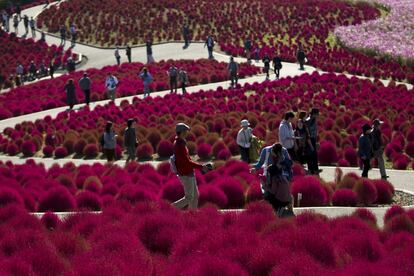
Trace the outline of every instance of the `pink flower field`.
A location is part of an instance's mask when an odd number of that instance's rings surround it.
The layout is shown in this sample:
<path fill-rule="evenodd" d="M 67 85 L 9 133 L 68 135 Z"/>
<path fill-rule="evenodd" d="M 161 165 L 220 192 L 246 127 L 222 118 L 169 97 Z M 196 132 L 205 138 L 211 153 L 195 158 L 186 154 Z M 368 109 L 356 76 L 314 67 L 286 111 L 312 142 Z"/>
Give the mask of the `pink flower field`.
<path fill-rule="evenodd" d="M 118 107 L 113 104 L 97 107 L 92 111 L 85 109 L 70 113 L 64 112 L 59 114 L 55 120 L 49 117 L 33 122 L 24 122 L 12 128 L 5 128 L 0 144 L 0 152 L 12 155 L 21 153 L 25 156 L 42 156 L 54 156 L 60 158 L 74 154 L 75 158 L 95 158 L 99 155 L 98 140 L 108 119 L 115 123 L 115 131 L 119 134 L 117 153 L 120 159 L 122 154 L 123 137 L 126 121 L 130 118 L 135 118 L 137 122 L 137 136 L 140 142 L 137 152 L 138 157 L 143 160 L 155 158 L 168 158 L 172 153 L 172 144 L 174 137 L 174 125 L 182 120 L 192 126 L 189 142 L 190 153 L 204 159 L 226 159 L 239 154 L 235 140 L 241 119 L 247 118 L 253 126 L 255 135 L 264 141 L 268 145 L 277 141 L 279 124 L 285 111 L 311 110 L 312 105 L 320 108 L 321 116 L 319 125 L 320 137 L 319 161 L 323 165 L 358 166 L 356 148 L 362 125 L 366 123 L 371 124 L 373 119 L 378 117 L 385 121 L 382 130 L 386 146 L 385 153 L 395 169 L 408 169 L 414 156 L 413 100 L 413 90 L 407 90 L 406 86 L 391 84 L 387 88 L 380 82 L 327 74 L 321 75 L 314 73 L 278 81 L 250 84 L 231 90 L 222 89 L 186 95 L 169 95 L 163 98 L 136 100 L 131 104 L 125 101 Z"/>
<path fill-rule="evenodd" d="M 44 80 L 31 84 L 13 89 L 6 93 L 0 94 L 0 120 L 8 118 L 63 106 L 66 106 L 66 95 L 64 89 L 67 80 L 71 78 L 75 80 L 75 84 L 82 77 L 84 72 L 87 72 L 92 81 L 91 100 L 93 101 L 102 100 L 106 98 L 105 80 L 109 72 L 116 76 L 120 82 L 117 92 L 117 97 L 124 97 L 143 93 L 143 84 L 137 75 L 145 65 L 138 62 L 129 64 L 125 63 L 120 66 L 107 66 L 101 69 L 90 69 L 83 71 L 79 71 L 56 78 L 52 80 Z M 227 68 L 227 63 L 201 59 L 200 60 L 161 61 L 147 66 L 155 81 L 151 85 L 151 89 L 155 91 L 168 90 L 169 86 L 167 73 L 168 69 L 173 63 L 179 68 L 183 68 L 187 71 L 190 85 L 207 84 L 205 83 L 225 81 L 229 78 Z M 239 77 L 242 78 L 254 75 L 260 72 L 260 68 L 244 63 L 240 65 Z M 84 95 L 78 86 L 76 92 L 78 101 L 84 102 Z"/>
<path fill-rule="evenodd" d="M 46 213 L 40 221 L 15 205 L 0 209 L 0 270 L 2 274 L 25 275 L 215 275 L 278 275 L 282 274 L 297 275 L 411 275 L 413 270 L 414 232 L 413 210 L 405 210 L 400 207 L 393 207 L 386 213 L 384 229 L 378 229 L 374 214 L 365 209 L 358 209 L 352 215 L 330 219 L 322 215 L 307 212 L 290 219 L 277 219 L 268 205 L 255 203 L 249 205 L 245 211 L 240 213 L 223 213 L 210 206 L 195 212 L 180 212 L 167 204 L 141 203 L 133 207 L 119 204 L 107 209 L 101 214 L 81 214 L 71 215 L 62 221 L 51 213 Z"/>

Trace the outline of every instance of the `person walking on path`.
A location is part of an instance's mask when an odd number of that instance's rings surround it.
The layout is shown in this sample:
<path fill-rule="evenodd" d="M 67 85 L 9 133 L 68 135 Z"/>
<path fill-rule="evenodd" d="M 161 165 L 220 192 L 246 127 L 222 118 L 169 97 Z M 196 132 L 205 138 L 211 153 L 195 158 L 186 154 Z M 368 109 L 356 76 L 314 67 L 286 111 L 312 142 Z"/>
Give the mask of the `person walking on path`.
<path fill-rule="evenodd" d="M 16 75 L 20 77 L 19 78 L 21 79 L 21 81 L 23 85 L 24 77 L 24 68 L 21 63 L 18 63 L 16 69 Z"/>
<path fill-rule="evenodd" d="M 92 85 L 90 78 L 89 78 L 87 73 L 84 73 L 82 78 L 78 81 L 79 86 L 83 92 L 85 97 L 85 102 L 88 107 L 90 103 L 91 83 Z"/>
<path fill-rule="evenodd" d="M 55 66 L 54 65 L 54 60 L 51 60 L 49 63 L 49 74 L 52 80 L 53 79 L 54 79 Z"/>
<path fill-rule="evenodd" d="M 318 162 L 318 153 L 317 153 L 319 145 L 318 144 L 318 133 L 317 120 L 319 116 L 319 109 L 315 108 L 312 108 L 310 115 L 306 120 L 305 122 L 310 134 L 310 138 L 312 146 L 312 148 L 309 154 L 308 161 L 308 168 L 309 174 L 318 175 L 323 171 L 319 169 Z"/>
<path fill-rule="evenodd" d="M 36 33 L 35 26 L 36 28 L 36 23 L 33 17 L 31 17 L 29 22 L 30 30 L 31 28 L 32 38 L 35 38 L 36 37 Z"/>
<path fill-rule="evenodd" d="M 182 92 L 184 95 L 186 92 L 186 88 L 189 83 L 188 75 L 186 71 L 182 68 L 179 70 L 178 77 L 181 84 Z"/>
<path fill-rule="evenodd" d="M 242 127 L 238 132 L 237 136 L 236 141 L 239 147 L 240 152 L 242 161 L 247 162 L 245 163 L 250 163 L 249 151 L 251 146 L 251 142 L 253 135 L 253 131 L 251 127 L 250 129 L 250 124 L 248 120 L 242 120 L 241 123 L 241 127 Z"/>
<path fill-rule="evenodd" d="M 275 76 L 276 74 L 276 79 L 279 79 L 280 77 L 280 71 L 282 68 L 282 62 L 281 58 L 277 55 L 273 58 L 273 65 Z"/>
<path fill-rule="evenodd" d="M 116 47 L 114 54 L 114 55 L 116 59 L 117 64 L 119 67 L 121 58 L 119 51 L 119 47 Z"/>
<path fill-rule="evenodd" d="M 66 92 L 67 99 L 67 103 L 69 107 L 69 110 L 72 110 L 74 106 L 77 102 L 76 94 L 76 90 L 73 79 L 69 79 L 66 84 L 64 88 Z"/>
<path fill-rule="evenodd" d="M 362 133 L 358 141 L 358 154 L 363 164 L 363 165 L 362 177 L 368 178 L 368 172 L 371 168 L 370 164 L 372 156 L 372 144 L 370 134 L 371 130 L 371 126 L 367 124 L 364 124 L 362 128 Z"/>
<path fill-rule="evenodd" d="M 41 37 L 39 41 L 44 42 L 46 42 L 46 35 L 42 30 L 41 33 Z"/>
<path fill-rule="evenodd" d="M 127 44 L 125 49 L 126 51 L 126 55 L 129 63 L 133 62 L 132 61 L 131 54 L 131 47 L 128 45 Z"/>
<path fill-rule="evenodd" d="M 25 36 L 28 34 L 29 30 L 29 19 L 27 15 L 24 15 L 23 20 L 23 24 L 25 28 Z"/>
<path fill-rule="evenodd" d="M 118 84 L 118 80 L 116 77 L 111 74 L 113 73 L 108 73 L 108 77 L 106 79 L 106 83 L 105 85 L 107 90 L 108 98 L 114 101 L 116 97 L 116 89 Z"/>
<path fill-rule="evenodd" d="M 67 31 L 65 26 L 63 25 L 61 25 L 60 29 L 59 29 L 61 41 L 60 43 L 61 45 L 65 45 L 66 41 L 66 35 Z"/>
<path fill-rule="evenodd" d="M 294 161 L 296 156 L 295 149 L 295 140 L 294 131 L 292 125 L 292 121 L 295 117 L 293 112 L 289 112 L 285 113 L 284 118 L 281 122 L 279 126 L 279 141 L 282 146 L 288 150 L 290 156 Z"/>
<path fill-rule="evenodd" d="M 230 57 L 230 62 L 228 65 L 228 69 L 230 77 L 231 84 L 231 88 L 233 88 L 235 84 L 236 85 L 237 85 L 238 79 L 238 71 L 239 67 L 237 63 L 234 60 L 234 56 Z"/>
<path fill-rule="evenodd" d="M 138 143 L 136 136 L 135 124 L 135 120 L 133 119 L 128 119 L 127 124 L 127 128 L 125 129 L 124 136 L 124 145 L 128 155 L 126 162 L 127 163 L 130 161 L 135 161 L 136 157 L 136 151 Z"/>
<path fill-rule="evenodd" d="M 247 58 L 248 63 L 251 63 L 251 54 L 252 46 L 252 42 L 250 38 L 247 38 L 244 44 L 245 53 Z"/>
<path fill-rule="evenodd" d="M 184 197 L 180 199 L 172 204 L 177 208 L 182 209 L 187 206 L 190 209 L 194 209 L 198 207 L 198 200 L 199 194 L 195 175 L 194 170 L 197 169 L 207 172 L 210 168 L 206 165 L 199 164 L 191 160 L 187 146 L 186 138 L 191 127 L 183 123 L 178 123 L 175 128 L 176 134 L 174 145 L 174 154 L 170 160 L 170 161 L 175 167 L 176 172 L 183 186 L 184 190 Z"/>
<path fill-rule="evenodd" d="M 264 199 L 270 203 L 279 217 L 289 216 L 293 216 L 293 201 L 290 192 L 290 183 L 293 176 L 292 167 L 293 163 L 286 148 L 285 148 L 279 143 L 263 148 L 260 155 L 259 161 L 253 165 L 251 172 L 255 172 L 261 168 L 263 168 L 264 172 L 261 181 L 261 188 Z M 287 213 L 286 210 L 287 205 L 288 207 Z"/>
<path fill-rule="evenodd" d="M 32 81 L 36 79 L 37 77 L 37 69 L 35 64 L 34 61 L 31 61 L 29 65 L 28 71 L 29 73 L 29 80 Z"/>
<path fill-rule="evenodd" d="M 183 32 L 184 44 L 183 49 L 185 49 L 189 47 L 190 34 L 190 30 L 188 24 L 185 24 L 183 28 Z"/>
<path fill-rule="evenodd" d="M 152 47 L 152 41 L 151 39 L 147 39 L 146 44 L 147 61 L 147 64 L 153 63 L 154 61 Z"/>
<path fill-rule="evenodd" d="M 16 14 L 18 17 L 19 21 L 22 19 L 21 14 L 21 8 L 20 4 L 17 4 L 16 7 Z"/>
<path fill-rule="evenodd" d="M 17 15 L 14 15 L 13 19 L 13 23 L 14 31 L 17 36 L 18 33 L 18 26 L 20 21 L 19 20 Z"/>
<path fill-rule="evenodd" d="M 75 47 L 76 43 L 77 36 L 77 32 L 76 28 L 74 24 L 73 23 L 70 27 L 69 32 L 70 30 L 71 40 L 71 46 L 72 48 Z"/>
<path fill-rule="evenodd" d="M 208 59 L 214 59 L 213 52 L 214 47 L 215 43 L 214 38 L 210 35 L 208 35 L 208 36 L 205 43 L 204 47 L 207 46 L 208 52 Z"/>
<path fill-rule="evenodd" d="M 178 78 L 178 71 L 177 67 L 173 64 L 172 64 L 167 72 L 167 73 L 169 77 L 170 89 L 170 93 L 177 93 L 178 81 L 177 76 Z"/>
<path fill-rule="evenodd" d="M 296 53 L 297 60 L 300 66 L 300 70 L 305 70 L 304 65 L 306 59 L 306 55 L 303 48 L 301 44 L 299 44 L 299 47 L 297 51 L 297 55 Z"/>
<path fill-rule="evenodd" d="M 113 123 L 109 121 L 108 121 L 105 128 L 105 131 L 102 138 L 103 145 L 102 145 L 104 153 L 107 159 L 107 163 L 112 163 L 115 159 L 116 138 L 117 136 L 113 130 Z"/>
<path fill-rule="evenodd" d="M 3 25 L 6 31 L 6 32 L 10 32 L 9 14 L 8 13 L 5 9 L 2 13 L 2 19 Z"/>
<path fill-rule="evenodd" d="M 307 162 L 307 157 L 308 159 L 309 152 L 313 151 L 313 147 L 310 139 L 310 135 L 309 130 L 305 122 L 306 115 L 307 115 L 305 111 L 300 111 L 299 114 L 299 118 L 297 122 L 295 132 L 295 136 L 299 138 L 296 141 L 297 148 L 296 155 L 297 160 L 303 165 Z"/>
<path fill-rule="evenodd" d="M 143 81 L 144 87 L 144 97 L 149 96 L 150 96 L 150 84 L 152 83 L 153 79 L 152 75 L 149 73 L 147 68 L 145 67 L 144 67 L 141 72 L 139 76 L 139 78 Z"/>
<path fill-rule="evenodd" d="M 381 126 L 384 123 L 379 119 L 375 119 L 373 122 L 371 136 L 372 142 L 373 156 L 377 161 L 381 176 L 382 179 L 385 180 L 390 177 L 386 174 L 386 172 L 385 165 L 383 155 L 384 151 L 384 147 L 382 139 Z"/>
<path fill-rule="evenodd" d="M 271 61 L 267 53 L 266 53 L 263 58 L 262 61 L 264 64 L 264 72 L 266 75 L 266 80 L 270 79 L 269 78 L 270 64 Z"/>

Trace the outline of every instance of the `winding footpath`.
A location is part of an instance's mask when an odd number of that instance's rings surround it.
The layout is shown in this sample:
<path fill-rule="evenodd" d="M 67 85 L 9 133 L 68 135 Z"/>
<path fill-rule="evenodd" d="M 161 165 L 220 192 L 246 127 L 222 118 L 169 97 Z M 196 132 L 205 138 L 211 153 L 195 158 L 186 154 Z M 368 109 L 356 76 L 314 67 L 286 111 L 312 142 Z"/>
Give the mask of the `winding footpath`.
<path fill-rule="evenodd" d="M 207 57 L 207 51 L 204 47 L 203 43 L 192 43 L 189 48 L 182 50 L 183 43 L 166 43 L 153 46 L 154 58 L 157 60 L 198 59 Z M 87 62 L 82 63 L 79 69 L 100 68 L 109 65 L 115 64 L 114 49 L 105 49 L 79 44 L 77 44 L 72 50 L 87 57 Z M 67 107 L 62 107 L 25 115 L 0 121 L 0 133 L 7 127 L 13 127 L 18 123 L 25 121 L 32 121 L 43 118 L 48 115 L 54 118 L 61 112 L 66 111 Z M 407 171 L 387 170 L 390 176 L 390 180 L 396 188 L 414 194 L 414 171 Z M 104 163 L 104 160 L 65 159 L 40 158 L 31 158 L 37 163 L 44 163 L 47 168 L 56 163 L 62 165 L 66 163 L 71 162 L 76 165 L 87 164 L 92 164 L 96 162 Z M 321 208 L 300 208 L 295 211 L 300 212 L 314 210 L 330 217 L 349 214 L 355 208 L 327 207 Z M 281 77 L 296 76 L 306 73 L 311 73 L 318 70 L 321 73 L 326 73 L 310 66 L 306 66 L 304 71 L 300 71 L 297 64 L 291 63 L 283 63 L 283 69 L 281 73 Z M 225 82 L 213 83 L 202 85 L 192 86 L 187 89 L 189 93 L 193 93 L 203 90 L 213 90 L 219 87 L 227 88 L 230 82 L 226 81 Z M 136 47 L 132 49 L 132 60 L 146 63 L 146 51 L 145 47 Z M 322 167 L 323 171 L 321 177 L 329 181 L 333 180 L 335 173 L 335 167 Z M 22 15 L 26 14 L 30 17 L 36 17 L 43 9 L 44 5 L 40 5 L 22 11 Z M 246 83 L 261 82 L 265 80 L 265 75 L 258 75 L 249 78 L 238 80 L 242 86 Z M 23 158 L 0 155 L 0 161 L 11 161 L 17 164 L 24 163 L 27 159 Z M 382 218 L 385 212 L 386 208 L 371 208 L 373 212 L 377 215 L 380 226 L 382 225 Z M 60 45 L 60 39 L 47 33 L 46 40 L 48 44 Z M 230 56 L 220 53 L 214 53 L 216 60 L 228 62 Z M 143 98 L 142 94 L 134 96 L 116 99 L 115 104 L 120 105 L 121 101 L 127 100 L 131 102 L 134 97 Z M 97 106 L 106 104 L 108 100 L 91 103 L 90 108 L 93 109 Z M 169 89 L 168 91 L 155 92 L 151 94 L 152 97 L 163 96 L 169 93 Z M 360 174 L 358 168 L 342 168 L 344 173 L 352 171 Z M 379 173 L 377 169 L 371 171 L 370 176 L 374 178 L 379 178 Z M 121 52 L 121 62 L 126 60 L 123 50 Z M 245 58 L 236 58 L 236 62 L 246 62 Z M 75 110 L 83 108 L 83 104 L 75 105 Z M 117 161 L 115 164 L 122 166 L 126 161 Z M 414 88 L 411 84 L 400 83 L 405 85 L 410 89 Z M 70 46 L 70 41 L 64 46 L 67 50 Z M 389 80 L 380 80 L 388 86 Z M 155 166 L 160 162 L 148 162 Z M 262 62 L 255 64 L 256 65 L 262 67 Z M 39 31 L 36 38 L 40 38 Z M 366 77 L 356 76 L 357 77 L 366 79 Z M 350 78 L 354 75 L 346 75 Z M 275 75 L 271 75 L 272 80 Z"/>

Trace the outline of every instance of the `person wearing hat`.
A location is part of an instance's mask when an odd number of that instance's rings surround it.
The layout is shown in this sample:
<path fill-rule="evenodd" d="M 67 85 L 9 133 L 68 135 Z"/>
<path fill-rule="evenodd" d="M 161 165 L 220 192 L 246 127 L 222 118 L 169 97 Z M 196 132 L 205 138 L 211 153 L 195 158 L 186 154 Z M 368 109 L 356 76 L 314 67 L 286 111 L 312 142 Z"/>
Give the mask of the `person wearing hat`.
<path fill-rule="evenodd" d="M 135 126 L 134 128 L 135 120 L 133 119 L 128 119 L 127 124 L 127 128 L 125 129 L 124 136 L 124 145 L 128 155 L 126 162 L 127 164 L 130 160 L 135 161 L 136 157 L 136 150 L 138 143 L 136 136 Z"/>
<path fill-rule="evenodd" d="M 174 206 L 181 209 L 187 206 L 191 209 L 197 208 L 198 204 L 198 199 L 199 195 L 196 180 L 194 169 L 198 169 L 202 171 L 202 172 L 206 172 L 210 170 L 209 164 L 203 165 L 193 161 L 190 156 L 187 146 L 185 138 L 187 137 L 190 127 L 183 123 L 178 123 L 176 126 L 176 136 L 174 144 L 174 159 L 176 172 L 183 186 L 184 190 L 184 197 L 173 203 Z"/>
<path fill-rule="evenodd" d="M 279 126 L 279 141 L 283 147 L 285 147 L 288 151 L 291 158 L 295 160 L 295 140 L 294 131 L 291 123 L 294 117 L 295 117 L 293 112 L 286 112 L 284 116 L 284 118 L 281 122 Z"/>
<path fill-rule="evenodd" d="M 84 76 L 78 81 L 79 86 L 83 92 L 85 97 L 85 102 L 88 107 L 90 102 L 90 98 L 91 84 L 92 84 L 90 78 L 89 78 L 87 73 L 86 72 L 82 75 Z"/>
<path fill-rule="evenodd" d="M 249 127 L 250 125 L 249 121 L 245 119 L 241 121 L 241 127 L 242 127 L 239 131 L 237 135 L 236 141 L 239 147 L 240 152 L 242 161 L 247 162 L 245 163 L 250 163 L 249 152 L 249 151 L 251 144 L 251 140 L 253 136 L 252 128 Z"/>
<path fill-rule="evenodd" d="M 309 116 L 305 121 L 306 127 L 308 128 L 312 147 L 309 153 L 308 159 L 307 161 L 309 174 L 318 175 L 323 171 L 319 169 L 318 164 L 318 152 L 317 154 L 318 146 L 318 139 L 317 120 L 319 116 L 319 109 L 315 108 L 312 108 Z"/>
<path fill-rule="evenodd" d="M 360 176 L 367 178 L 368 176 L 368 172 L 370 168 L 370 163 L 372 156 L 372 144 L 370 136 L 371 128 L 372 127 L 368 124 L 364 124 L 362 128 L 362 133 L 358 141 L 358 154 L 363 164 L 363 168 L 362 175 Z"/>
<path fill-rule="evenodd" d="M 382 179 L 387 179 L 388 177 L 386 173 L 384 160 L 383 157 L 384 147 L 382 141 L 381 125 L 384 123 L 380 120 L 376 118 L 373 122 L 372 128 L 371 135 L 372 142 L 373 156 L 377 161 L 381 176 Z"/>

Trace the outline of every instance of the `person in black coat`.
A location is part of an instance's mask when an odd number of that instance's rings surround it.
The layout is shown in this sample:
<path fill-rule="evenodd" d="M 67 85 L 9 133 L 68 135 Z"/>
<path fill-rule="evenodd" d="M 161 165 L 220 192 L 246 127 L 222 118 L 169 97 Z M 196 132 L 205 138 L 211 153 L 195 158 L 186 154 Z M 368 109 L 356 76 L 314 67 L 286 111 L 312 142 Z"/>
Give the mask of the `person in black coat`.
<path fill-rule="evenodd" d="M 363 164 L 363 168 L 362 175 L 360 176 L 367 178 L 368 176 L 368 172 L 370 169 L 370 164 L 372 156 L 372 143 L 370 135 L 371 131 L 371 126 L 367 124 L 364 124 L 362 128 L 362 133 L 358 141 L 358 154 Z"/>
<path fill-rule="evenodd" d="M 280 75 L 280 71 L 282 67 L 282 62 L 281 58 L 277 55 L 273 58 L 273 62 L 274 72 L 276 76 L 276 79 L 279 79 Z"/>
<path fill-rule="evenodd" d="M 74 105 L 77 103 L 76 93 L 76 89 L 74 84 L 74 80 L 73 79 L 69 79 L 66 84 L 64 88 L 66 92 L 67 99 L 67 103 L 69 107 L 70 110 L 72 110 Z"/>
<path fill-rule="evenodd" d="M 188 48 L 189 44 L 190 34 L 190 30 L 188 24 L 185 24 L 183 28 L 183 32 L 184 44 L 183 49 L 184 49 Z"/>
<path fill-rule="evenodd" d="M 304 67 L 304 65 L 306 57 L 305 53 L 301 44 L 299 44 L 299 47 L 296 55 L 298 62 L 300 65 L 300 70 L 305 70 Z"/>
<path fill-rule="evenodd" d="M 126 47 L 126 55 L 128 59 L 129 64 L 130 63 L 132 62 L 131 59 L 131 48 L 128 44 Z"/>
<path fill-rule="evenodd" d="M 267 81 L 269 79 L 270 63 L 271 61 L 268 55 L 269 54 L 265 54 L 262 60 L 262 61 L 264 64 L 264 73 L 266 73 L 266 77 Z"/>

